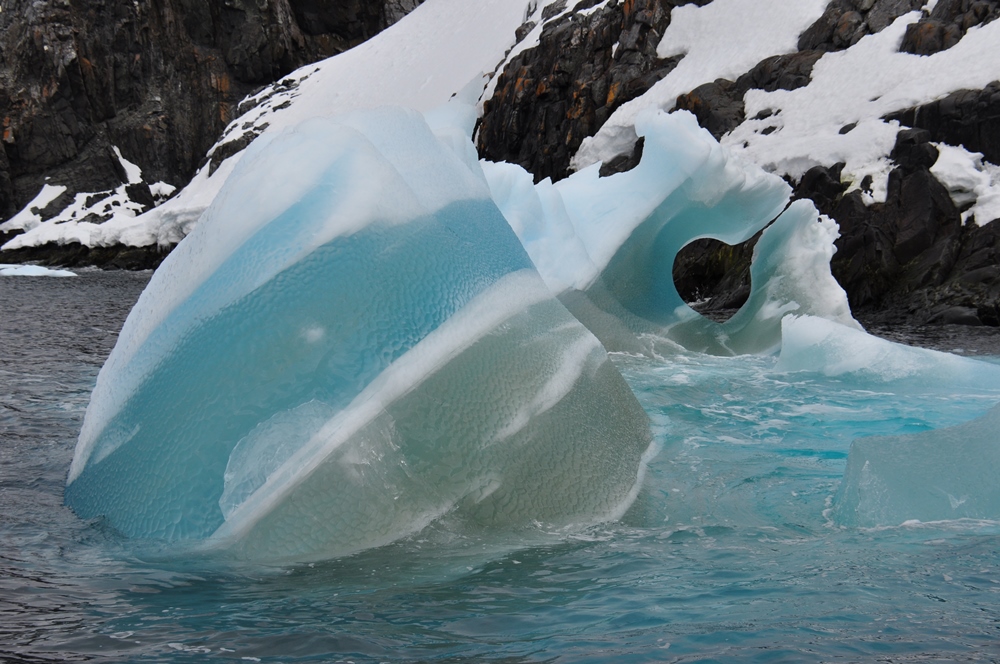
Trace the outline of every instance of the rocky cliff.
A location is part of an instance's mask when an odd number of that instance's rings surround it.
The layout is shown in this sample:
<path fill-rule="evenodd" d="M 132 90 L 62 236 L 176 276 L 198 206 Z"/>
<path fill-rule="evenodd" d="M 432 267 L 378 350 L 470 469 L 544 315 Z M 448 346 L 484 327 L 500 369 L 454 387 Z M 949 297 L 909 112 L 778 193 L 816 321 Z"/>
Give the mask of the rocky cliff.
<path fill-rule="evenodd" d="M 128 0 L 6 0 L 0 12 L 0 112 L 3 148 L 0 152 L 0 216 L 9 217 L 33 199 L 45 182 L 66 188 L 39 212 L 43 220 L 70 206 L 78 192 L 87 192 L 93 200 L 78 202 L 101 222 L 97 199 L 126 184 L 128 199 L 140 211 L 154 204 L 154 194 L 147 185 L 161 181 L 178 188 L 187 183 L 246 95 L 305 64 L 341 52 L 379 32 L 411 10 L 420 0 L 343 1 L 295 0 L 160 0 L 151 3 Z M 142 170 L 142 182 L 133 182 L 114 149 Z"/>
<path fill-rule="evenodd" d="M 155 181 L 184 186 L 201 163 L 213 168 L 245 147 L 281 109 L 295 102 L 297 78 L 283 78 L 296 66 L 340 51 L 372 35 L 410 10 L 420 0 L 383 0 L 377 3 L 280 0 L 275 2 L 170 0 L 164 2 L 13 0 L 0 11 L 0 66 L 4 149 L 0 154 L 0 212 L 8 215 L 24 206 L 46 182 L 67 188 L 35 210 L 42 220 L 72 208 L 75 221 L 101 216 L 122 200 L 138 212 L 157 203 Z M 857 310 L 921 322 L 1000 323 L 1000 226 L 987 223 L 997 207 L 979 205 L 1000 183 L 1000 83 L 981 78 L 975 87 L 948 90 L 877 113 L 871 120 L 893 132 L 881 138 L 883 154 L 862 169 L 823 157 L 823 165 L 795 170 L 757 157 L 760 165 L 787 178 L 798 196 L 809 198 L 842 227 L 833 269 Z M 663 48 L 676 14 L 739 4 L 709 0 L 547 0 L 527 2 L 523 26 L 508 38 L 519 43 L 494 73 L 475 138 L 482 158 L 520 163 L 538 179 L 566 177 L 590 140 L 611 125 L 622 110 L 649 97 L 683 67 L 686 52 Z M 890 57 L 904 53 L 912 64 L 950 51 L 1000 16 L 1000 0 L 805 0 L 793 10 L 809 16 L 782 46 L 737 30 L 723 40 L 757 42 L 756 52 L 776 54 L 745 62 L 722 77 L 706 75 L 656 105 L 691 111 L 705 129 L 737 151 L 752 141 L 783 130 L 781 110 L 751 105 L 763 95 L 815 87 L 814 67 L 828 54 L 852 54 L 881 35 L 892 34 Z M 736 248 L 703 239 L 688 246 L 672 268 L 681 294 L 709 310 L 737 307 L 746 295 L 753 240 Z M 157 263 L 157 248 L 90 247 L 61 239 L 59 245 L 24 247 L 5 259 L 143 267 Z M 967 171 L 982 181 L 944 179 L 938 159 L 942 149 L 983 160 Z M 631 168 L 643 153 L 641 140 L 603 155 L 602 176 Z M 856 138 L 858 121 L 844 121 L 829 133 Z M 239 100 L 265 83 L 281 81 L 241 106 Z M 863 59 L 850 74 L 862 79 L 870 75 Z M 260 103 L 250 122 L 243 112 Z M 803 153 L 792 161 L 818 161 Z"/>
<path fill-rule="evenodd" d="M 977 226 L 952 199 L 954 194 L 929 171 L 939 154 L 932 140 L 980 152 L 991 165 L 1000 163 L 1000 82 L 978 90 L 963 90 L 918 107 L 901 110 L 884 119 L 901 123 L 884 202 L 872 202 L 869 182 L 840 181 L 843 164 L 815 168 L 792 180 L 796 197 L 809 197 L 842 227 L 833 269 L 856 309 L 884 317 L 919 321 L 1000 325 L 1000 234 L 993 224 Z M 541 179 L 566 177 L 572 157 L 586 137 L 593 136 L 616 108 L 642 94 L 677 66 L 679 58 L 658 58 L 656 48 L 677 6 L 708 3 L 685 0 L 630 0 L 606 3 L 599 11 L 583 14 L 588 1 L 545 25 L 538 46 L 513 57 L 500 75 L 495 94 L 486 104 L 477 143 L 484 158 L 517 162 Z M 749 90 L 794 90 L 809 84 L 813 66 L 824 54 L 852 47 L 864 36 L 880 32 L 902 15 L 925 6 L 924 0 L 832 0 L 820 18 L 799 35 L 797 52 L 766 58 L 735 79 L 711 80 L 677 97 L 675 107 L 693 112 L 702 126 L 721 139 L 745 122 L 744 98 Z M 753 239 L 741 247 L 729 247 L 708 239 L 693 243 L 678 258 L 674 267 L 675 283 L 688 301 L 705 300 L 704 308 L 731 308 L 741 304 L 747 293 Z M 971 29 L 1000 17 L 1000 3 L 994 1 L 940 0 L 907 28 L 898 50 L 924 56 L 952 48 Z M 641 142 L 631 152 L 603 162 L 602 175 L 631 168 L 641 153 Z"/>

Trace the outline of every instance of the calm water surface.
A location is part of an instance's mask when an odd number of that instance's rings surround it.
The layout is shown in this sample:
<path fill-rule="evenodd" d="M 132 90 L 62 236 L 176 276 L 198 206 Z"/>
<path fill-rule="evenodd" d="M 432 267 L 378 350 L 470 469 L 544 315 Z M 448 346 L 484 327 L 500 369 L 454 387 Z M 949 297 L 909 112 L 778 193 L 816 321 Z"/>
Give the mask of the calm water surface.
<path fill-rule="evenodd" d="M 1000 401 L 1000 392 L 984 388 L 957 395 L 940 389 L 876 390 L 836 379 L 773 374 L 773 358 L 722 359 L 688 355 L 662 359 L 614 358 L 649 413 L 663 450 L 651 465 L 643 493 L 624 521 L 571 536 L 504 545 L 455 539 L 441 526 L 399 544 L 329 563 L 283 568 L 235 567 L 147 555 L 94 521 L 82 521 L 62 505 L 63 486 L 89 393 L 119 329 L 150 274 L 92 271 L 73 279 L 0 277 L 0 661 L 531 662 L 852 662 L 1000 661 L 1000 523 L 963 521 L 872 530 L 839 529 L 827 516 L 853 437 L 916 431 L 966 421 Z M 921 342 L 971 353 L 1000 354 L 995 330 L 921 332 Z"/>

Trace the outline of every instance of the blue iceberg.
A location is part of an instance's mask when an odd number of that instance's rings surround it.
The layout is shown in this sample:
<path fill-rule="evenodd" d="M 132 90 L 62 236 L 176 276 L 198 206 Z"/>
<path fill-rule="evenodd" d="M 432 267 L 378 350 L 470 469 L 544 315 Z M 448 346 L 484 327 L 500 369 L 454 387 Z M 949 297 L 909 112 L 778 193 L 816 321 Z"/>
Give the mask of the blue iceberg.
<path fill-rule="evenodd" d="M 636 352 L 655 350 L 663 338 L 695 351 L 726 355 L 777 351 L 781 341 L 781 319 L 789 313 L 818 316 L 860 329 L 851 315 L 846 295 L 829 271 L 838 230 L 834 221 L 820 217 L 810 200 L 789 201 L 790 187 L 780 178 L 744 161 L 724 148 L 686 112 L 641 114 L 635 131 L 646 140 L 642 158 L 633 170 L 601 178 L 596 164 L 554 184 L 547 180 L 533 185 L 532 176 L 519 166 L 504 163 L 483 165 L 494 197 L 548 284 L 570 310 L 596 334 L 608 349 Z M 748 301 L 732 319 L 720 324 L 702 317 L 681 299 L 672 280 L 672 267 L 677 253 L 692 241 L 708 237 L 730 244 L 742 243 L 764 228 L 751 267 L 752 290 Z"/>
<path fill-rule="evenodd" d="M 427 116 L 400 109 L 385 109 L 335 120 L 317 120 L 255 142 L 193 233 L 162 264 L 132 312 L 93 392 L 68 479 L 66 501 L 81 517 L 101 517 L 127 537 L 193 542 L 255 560 L 307 560 L 347 554 L 406 536 L 446 513 L 457 527 L 505 529 L 588 524 L 619 517 L 636 496 L 650 437 L 647 417 L 595 337 L 552 295 L 494 203 L 468 137 L 475 116 L 459 109 Z"/>
<path fill-rule="evenodd" d="M 995 479 L 1000 463 L 1000 443 L 996 437 L 1000 425 L 1000 406 L 995 406 L 986 414 L 967 423 L 935 430 L 903 435 L 861 438 L 852 443 L 844 478 L 836 495 L 834 517 L 839 525 L 855 527 L 896 526 L 914 522 L 931 522 L 964 519 L 1000 520 L 1000 486 Z"/>

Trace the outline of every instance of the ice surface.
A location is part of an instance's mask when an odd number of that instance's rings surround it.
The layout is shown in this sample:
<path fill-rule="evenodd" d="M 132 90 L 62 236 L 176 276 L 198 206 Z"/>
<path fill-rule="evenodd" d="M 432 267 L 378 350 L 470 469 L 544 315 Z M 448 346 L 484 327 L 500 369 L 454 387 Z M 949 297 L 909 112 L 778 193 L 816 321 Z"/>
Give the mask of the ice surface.
<path fill-rule="evenodd" d="M 845 474 L 836 496 L 833 517 L 838 524 L 850 527 L 896 526 L 912 520 L 931 521 L 963 518 L 1000 519 L 1000 492 L 996 480 L 996 468 L 1000 466 L 1000 448 L 996 433 L 1000 424 L 1000 406 L 970 423 L 935 430 L 857 439 L 851 445 Z M 811 373 L 838 379 L 844 385 L 878 400 L 881 394 L 890 399 L 898 395 L 941 394 L 935 399 L 947 401 L 957 399 L 951 395 L 1000 389 L 1000 365 L 936 351 L 897 344 L 827 320 L 806 316 L 784 318 L 781 353 L 773 371 L 778 374 L 803 375 L 795 380 L 808 380 Z M 906 431 L 907 421 L 899 424 L 901 431 Z"/>
<path fill-rule="evenodd" d="M 1000 386 L 1000 365 L 980 361 L 948 353 L 898 344 L 834 322 L 811 316 L 788 316 L 782 320 L 782 337 L 780 355 L 775 368 L 776 372 L 806 372 L 847 378 L 866 385 L 893 383 L 898 386 L 950 385 L 955 387 Z"/>
<path fill-rule="evenodd" d="M 856 327 L 843 291 L 830 274 L 829 263 L 838 234 L 835 222 L 820 218 L 811 203 L 801 200 L 787 207 L 790 190 L 785 182 L 734 156 L 697 125 L 694 116 L 686 112 L 644 114 L 637 122 L 637 130 L 646 140 L 641 163 L 630 171 L 601 179 L 593 166 L 554 185 L 547 180 L 533 186 L 530 174 L 511 164 L 484 164 L 492 194 L 548 284 L 573 313 L 591 329 L 609 349 L 635 351 L 649 344 L 644 334 L 668 338 L 693 350 L 724 354 L 770 351 L 780 344 L 780 320 L 787 313 L 816 315 Z M 746 240 L 777 217 L 760 239 L 751 271 L 753 291 L 746 305 L 724 325 L 709 321 L 690 309 L 678 295 L 672 276 L 673 259 L 684 246 L 698 238 L 714 238 L 733 245 Z"/>
<path fill-rule="evenodd" d="M 950 195 L 956 206 L 963 210 L 962 218 L 965 223 L 973 217 L 979 226 L 1000 218 L 1000 166 L 984 161 L 982 153 L 970 152 L 964 148 L 938 143 L 939 157 L 930 169 L 933 175 L 949 189 Z"/>
<path fill-rule="evenodd" d="M 0 276 L 36 276 L 59 277 L 70 277 L 77 276 L 75 272 L 59 269 L 53 269 L 35 265 L 16 265 L 0 264 Z"/>
<path fill-rule="evenodd" d="M 859 527 L 894 526 L 914 521 L 939 521 L 963 518 L 1000 520 L 1000 485 L 995 474 L 1000 466 L 1000 442 L 996 436 L 1000 426 L 1000 405 L 981 417 L 965 424 L 915 434 L 857 439 L 851 446 L 845 476 L 836 496 L 834 515 L 838 524 Z"/>
<path fill-rule="evenodd" d="M 99 375 L 65 490 L 67 503 L 83 517 L 102 516 L 129 537 L 196 541 L 254 559 L 299 560 L 341 555 L 398 539 L 447 513 L 451 521 L 472 528 L 515 528 L 593 523 L 620 515 L 634 497 L 649 434 L 647 418 L 597 340 L 552 296 L 494 203 L 468 138 L 475 112 L 457 105 L 425 117 L 413 111 L 386 108 L 336 119 L 312 120 L 254 143 L 196 229 L 162 264 L 128 318 L 115 349 Z"/>

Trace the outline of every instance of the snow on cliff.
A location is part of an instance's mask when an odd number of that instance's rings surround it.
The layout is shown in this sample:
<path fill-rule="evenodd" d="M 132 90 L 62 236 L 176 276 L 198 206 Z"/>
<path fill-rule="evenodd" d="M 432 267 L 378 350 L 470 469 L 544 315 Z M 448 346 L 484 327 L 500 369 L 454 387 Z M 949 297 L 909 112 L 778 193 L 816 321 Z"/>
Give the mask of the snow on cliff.
<path fill-rule="evenodd" d="M 174 244 L 189 232 L 241 157 L 241 149 L 259 134 L 278 132 L 309 118 L 394 103 L 424 111 L 439 105 L 480 75 L 492 73 L 511 54 L 532 46 L 543 26 L 539 24 L 515 47 L 515 30 L 529 19 L 537 22 L 549 0 L 429 0 L 389 29 L 348 52 L 301 69 L 243 102 L 244 113 L 233 121 L 209 153 L 210 160 L 183 191 L 160 206 L 138 216 L 120 215 L 105 224 L 92 224 L 66 212 L 42 223 L 33 211 L 35 200 L 0 230 L 27 229 L 2 248 L 79 241 L 90 246 Z M 825 54 L 814 66 L 811 84 L 797 90 L 749 91 L 745 98 L 747 120 L 722 139 L 724 145 L 772 172 L 797 178 L 810 167 L 845 162 L 844 177 L 859 183 L 867 174 L 874 179 L 870 202 L 882 199 L 898 122 L 881 120 L 886 114 L 939 98 L 960 89 L 979 89 L 1000 78 L 1000 21 L 972 28 L 956 46 L 927 57 L 898 52 L 907 25 L 921 18 L 919 10 L 901 16 L 885 30 L 865 37 L 847 50 Z M 735 78 L 768 56 L 795 52 L 798 35 L 824 12 L 825 0 L 713 0 L 704 6 L 686 5 L 674 9 L 671 22 L 658 48 L 659 56 L 684 55 L 679 65 L 645 94 L 618 109 L 596 135 L 584 141 L 572 164 L 577 169 L 631 150 L 636 116 L 649 107 L 671 109 L 677 96 L 720 77 Z M 982 224 L 1000 215 L 1000 169 L 961 148 L 945 149 L 935 171 L 959 203 L 974 205 L 969 211 Z"/>

